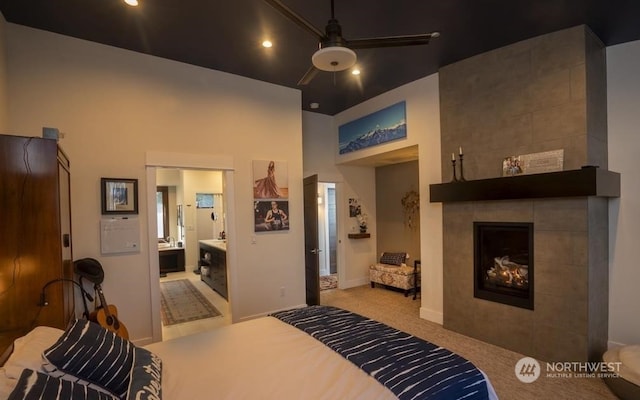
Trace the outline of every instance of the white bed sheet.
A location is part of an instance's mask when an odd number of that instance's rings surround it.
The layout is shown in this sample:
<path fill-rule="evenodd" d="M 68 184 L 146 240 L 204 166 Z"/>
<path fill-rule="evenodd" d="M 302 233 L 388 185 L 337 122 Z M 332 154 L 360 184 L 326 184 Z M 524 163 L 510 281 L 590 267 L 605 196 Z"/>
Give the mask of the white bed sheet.
<path fill-rule="evenodd" d="M 398 399 L 393 393 L 352 363 L 304 332 L 273 317 L 265 317 L 163 342 L 155 343 L 145 347 L 159 356 L 163 361 L 162 392 L 164 400 L 183 400 L 217 399 L 224 400 L 253 399 L 358 399 L 369 400 Z M 487 377 L 487 383 L 490 400 L 499 399 Z"/>
<path fill-rule="evenodd" d="M 396 399 L 395 395 L 376 380 L 342 357 L 302 331 L 273 317 L 265 317 L 163 342 L 155 343 L 145 347 L 159 356 L 163 362 L 162 391 L 164 400 L 235 399 L 332 399 L 356 399 L 377 400 Z M 22 368 L 40 369 L 42 352 L 58 339 L 62 331 L 49 328 L 36 328 L 33 332 L 16 341 L 16 350 L 10 359 L 0 370 L 0 399 L 6 398 L 15 385 Z M 490 399 L 497 399 L 496 393 L 487 378 Z M 21 351 L 22 345 L 28 341 L 27 351 Z"/>
<path fill-rule="evenodd" d="M 396 399 L 392 392 L 357 367 L 304 332 L 272 317 L 265 317 L 224 327 L 218 329 L 145 346 L 149 350 L 157 354 L 163 361 L 162 392 L 164 400 L 234 399 Z"/>

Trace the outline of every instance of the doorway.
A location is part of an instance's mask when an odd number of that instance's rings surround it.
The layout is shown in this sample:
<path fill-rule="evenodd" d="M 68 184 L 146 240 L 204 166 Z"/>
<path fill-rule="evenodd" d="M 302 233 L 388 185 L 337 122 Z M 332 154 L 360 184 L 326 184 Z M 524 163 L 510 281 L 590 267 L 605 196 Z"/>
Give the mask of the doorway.
<path fill-rule="evenodd" d="M 201 274 L 201 259 L 200 255 L 203 245 L 224 248 L 226 244 L 224 237 L 225 225 L 223 172 L 215 170 L 202 170 L 161 168 L 156 170 L 157 202 L 167 200 L 167 204 L 158 205 L 158 236 L 162 226 L 169 226 L 165 230 L 168 236 L 159 236 L 159 243 L 167 247 L 163 248 L 159 244 L 160 288 L 161 296 L 168 287 L 186 287 L 199 292 L 199 301 L 211 305 L 221 313 L 223 317 L 206 318 L 205 315 L 190 315 L 196 309 L 192 304 L 179 300 L 174 291 L 171 295 L 172 301 L 165 305 L 171 309 L 171 314 L 186 315 L 187 322 L 176 324 L 163 321 L 162 332 L 164 340 L 222 326 L 231 323 L 227 292 L 221 293 L 219 287 L 227 288 L 226 275 L 226 251 L 220 251 L 219 268 L 223 269 L 225 273 L 215 279 L 224 279 L 224 282 L 217 286 L 209 273 Z M 187 289 L 184 299 L 192 296 Z M 171 281 L 190 282 L 179 285 Z M 178 253 L 181 257 L 171 257 L 173 253 Z M 169 192 L 168 196 L 164 196 L 165 191 Z"/>
<path fill-rule="evenodd" d="M 335 183 L 325 182 L 318 182 L 318 238 L 319 260 L 320 289 L 325 290 L 337 288 L 338 284 L 337 264 L 337 228 L 336 187 Z"/>
<path fill-rule="evenodd" d="M 305 253 L 305 297 L 307 305 L 320 305 L 320 294 L 321 290 L 333 289 L 338 287 L 338 246 L 337 187 L 337 183 L 318 182 L 318 175 L 312 175 L 303 179 L 304 209 Z"/>
<path fill-rule="evenodd" d="M 157 205 L 157 187 L 162 185 L 157 180 L 157 171 L 164 170 L 191 171 L 196 172 L 217 171 L 222 177 L 223 184 L 218 192 L 224 193 L 224 213 L 226 237 L 231 243 L 235 242 L 235 235 L 234 222 L 235 217 L 233 160 L 224 156 L 201 156 L 167 153 L 148 152 L 146 156 L 147 184 L 146 188 L 147 206 L 147 227 L 149 234 L 149 281 L 151 292 L 152 342 L 163 341 L 161 312 L 159 263 L 158 248 L 158 239 L 154 233 L 158 230 Z M 195 238 L 195 212 L 187 212 L 187 202 L 182 199 L 183 208 L 168 218 L 183 227 L 182 231 L 176 232 L 176 241 L 182 236 L 187 266 L 187 270 L 179 273 L 185 274 L 185 278 L 195 278 L 196 283 L 202 283 L 199 276 L 193 273 L 195 267 L 191 264 L 197 264 L 193 257 L 187 256 L 189 242 L 197 243 L 197 239 L 191 239 L 190 232 Z M 226 313 L 223 309 L 224 320 L 229 324 L 233 322 L 233 306 L 234 286 L 236 271 L 236 261 L 234 245 L 227 248 L 227 262 L 229 293 Z M 198 254 L 197 246 L 192 246 L 193 254 Z M 195 191 L 192 205 L 195 211 Z"/>

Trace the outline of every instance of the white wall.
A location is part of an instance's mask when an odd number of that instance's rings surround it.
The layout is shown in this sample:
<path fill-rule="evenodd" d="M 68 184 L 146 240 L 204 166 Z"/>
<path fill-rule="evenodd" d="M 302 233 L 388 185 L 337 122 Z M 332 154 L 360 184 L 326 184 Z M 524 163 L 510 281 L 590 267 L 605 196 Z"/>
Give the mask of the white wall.
<path fill-rule="evenodd" d="M 321 181 L 324 176 L 333 177 L 344 184 L 344 193 L 339 195 L 338 222 L 348 227 L 338 236 L 344 245 L 344 266 L 349 269 L 350 278 L 355 282 L 368 282 L 368 266 L 377 259 L 375 213 L 375 168 L 347 166 L 343 163 L 410 146 L 419 145 L 419 164 L 421 207 L 420 213 L 421 223 L 422 290 L 421 317 L 442 324 L 442 267 L 442 208 L 440 204 L 429 203 L 429 184 L 441 182 L 440 149 L 440 125 L 438 75 L 434 74 L 383 94 L 336 115 L 333 121 L 329 117 L 303 112 L 304 150 L 304 166 L 305 176 L 318 172 Z M 406 101 L 408 139 L 377 146 L 340 156 L 337 150 L 338 146 L 337 127 L 343 124 L 379 110 L 402 100 Z M 371 239 L 363 240 L 346 239 L 346 235 L 354 223 L 348 216 L 347 203 L 349 197 L 359 198 L 370 219 Z"/>
<path fill-rule="evenodd" d="M 302 189 L 302 149 L 300 91 L 241 77 L 7 23 L 9 126 L 12 133 L 39 137 L 43 126 L 57 127 L 66 134 L 61 144 L 71 159 L 72 177 L 72 222 L 74 258 L 97 257 L 105 269 L 104 289 L 108 302 L 118 305 L 119 315 L 135 341 L 146 342 L 152 337 L 151 307 L 154 281 L 150 279 L 145 156 L 148 152 L 191 154 L 214 158 L 218 155 L 232 158 L 236 216 L 230 227 L 235 233 L 233 274 L 235 281 L 231 286 L 239 288 L 232 297 L 233 319 L 238 320 L 305 303 Z M 99 244 L 100 198 L 100 177 L 138 178 L 139 182 L 141 243 L 140 253 L 123 256 L 101 256 Z M 285 233 L 256 235 L 256 244 L 251 243 L 253 232 L 253 214 L 251 160 L 272 158 L 274 142 L 278 144 L 278 159 L 288 162 L 291 230 Z M 280 296 L 280 287 L 286 287 L 286 296 Z"/>
<path fill-rule="evenodd" d="M 0 133 L 7 131 L 8 125 L 8 105 L 7 82 L 7 74 L 6 67 L 7 63 L 6 56 L 6 21 L 0 12 Z"/>
<path fill-rule="evenodd" d="M 359 198 L 366 212 L 370 215 L 375 215 L 375 172 L 373 168 L 336 165 L 334 160 L 337 152 L 336 131 L 333 117 L 309 112 L 303 112 L 304 177 L 317 174 L 320 182 L 336 182 L 336 200 L 338 272 L 338 283 L 340 288 L 346 288 L 358 286 L 369 283 L 368 265 L 375 259 L 375 221 L 370 219 L 369 230 L 372 236 L 368 239 L 348 239 L 347 234 L 353 232 L 359 232 L 354 219 L 348 217 L 348 198 Z"/>
<path fill-rule="evenodd" d="M 610 273 L 609 290 L 610 294 L 609 309 L 609 340 L 611 344 L 640 344 L 640 318 L 638 312 L 640 301 L 640 268 L 638 258 L 638 241 L 640 237 L 640 179 L 638 179 L 638 155 L 640 151 L 640 137 L 638 130 L 640 121 L 640 40 L 607 48 L 608 145 L 609 170 L 621 173 L 621 197 L 609 202 Z"/>

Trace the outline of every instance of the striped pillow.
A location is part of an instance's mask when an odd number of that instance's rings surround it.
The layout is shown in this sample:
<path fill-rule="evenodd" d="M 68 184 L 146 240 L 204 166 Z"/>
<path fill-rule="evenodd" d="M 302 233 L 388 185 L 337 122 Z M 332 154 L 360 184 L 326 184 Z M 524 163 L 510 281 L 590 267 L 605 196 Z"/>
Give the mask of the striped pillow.
<path fill-rule="evenodd" d="M 24 369 L 14 389 L 9 396 L 7 400 L 52 400 L 57 399 L 66 400 L 70 399 L 79 400 L 117 400 L 117 398 L 109 394 L 103 392 L 99 392 L 89 387 L 65 380 L 47 375 L 30 369 Z"/>
<path fill-rule="evenodd" d="M 86 320 L 76 320 L 54 345 L 43 352 L 45 370 L 50 375 L 90 386 L 98 385 L 92 388 L 102 391 L 106 390 L 122 399 L 135 398 L 139 396 L 161 399 L 161 361 L 157 356 L 147 350 L 135 346 L 130 342 L 118 336 L 97 324 Z"/>
<path fill-rule="evenodd" d="M 400 266 L 401 265 L 405 262 L 407 257 L 407 253 L 401 252 L 392 253 L 390 252 L 384 252 L 381 257 L 380 259 L 380 263 L 383 264 L 396 265 Z"/>
<path fill-rule="evenodd" d="M 139 347 L 134 347 L 135 357 L 134 365 L 131 371 L 131 375 L 129 381 L 127 400 L 132 400 L 149 399 L 158 400 L 162 398 L 161 384 L 162 366 L 162 361 L 157 355 Z"/>
<path fill-rule="evenodd" d="M 82 319 L 74 322 L 53 346 L 43 352 L 45 363 L 44 368 L 51 375 L 68 379 L 76 380 L 80 379 L 97 385 L 122 398 L 127 394 L 128 381 L 134 358 L 133 345 L 128 341 L 103 328 L 98 324 Z M 68 374 L 73 377 L 64 376 Z"/>

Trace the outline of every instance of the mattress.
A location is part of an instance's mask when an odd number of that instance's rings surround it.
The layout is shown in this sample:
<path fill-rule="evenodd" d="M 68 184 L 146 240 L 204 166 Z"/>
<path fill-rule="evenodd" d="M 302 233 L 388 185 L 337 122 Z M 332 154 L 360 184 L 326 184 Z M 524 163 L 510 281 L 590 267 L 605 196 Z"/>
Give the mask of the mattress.
<path fill-rule="evenodd" d="M 164 399 L 304 399 L 398 399 L 393 393 L 371 376 L 312 336 L 293 326 L 273 317 L 265 317 L 201 333 L 145 346 L 163 360 L 162 390 Z M 498 399 L 485 374 L 487 389 L 490 399 Z"/>
<path fill-rule="evenodd" d="M 397 399 L 394 393 L 378 381 L 380 368 L 374 373 L 364 371 L 372 366 L 369 360 L 359 367 L 354 352 L 360 354 L 360 345 L 346 345 L 346 341 L 371 341 L 363 333 L 344 333 L 354 324 L 341 322 L 337 314 L 349 313 L 335 308 L 334 314 L 319 313 L 320 318 L 343 326 L 342 337 L 329 328 L 319 331 L 306 313 L 310 308 L 294 310 L 275 314 L 278 318 L 270 316 L 231 325 L 213 330 L 144 346 L 162 360 L 162 398 L 166 400 L 234 399 Z M 6 398 L 15 385 L 23 370 L 28 369 L 47 373 L 43 368 L 42 353 L 62 336 L 63 331 L 54 328 L 38 327 L 24 337 L 16 340 L 13 354 L 0 371 L 0 398 Z M 485 375 L 473 367 L 478 379 L 474 380 L 474 385 L 486 385 L 489 400 L 498 398 Z M 384 355 L 376 360 L 400 368 L 399 373 L 406 374 L 401 362 L 386 363 L 388 359 Z M 421 399 L 434 398 L 450 400 L 451 396 L 441 394 L 433 397 L 422 395 L 401 398 Z M 383 352 L 397 358 L 402 351 Z M 417 359 L 414 351 L 404 351 L 411 356 L 412 363 Z M 365 325 L 384 325 L 377 322 L 366 319 Z M 413 370 L 425 371 L 425 367 L 413 365 Z M 446 368 L 438 368 L 434 374 L 440 375 Z M 438 386 L 445 381 L 436 377 Z M 370 331 L 369 335 L 380 336 Z M 428 380 L 433 378 L 430 371 Z M 343 349 L 351 354 L 345 355 Z"/>
<path fill-rule="evenodd" d="M 145 347 L 159 356 L 163 361 L 162 393 L 164 399 L 258 399 L 395 399 L 394 395 L 380 383 L 306 333 L 272 317 L 264 317 L 201 333 L 152 344 Z"/>

